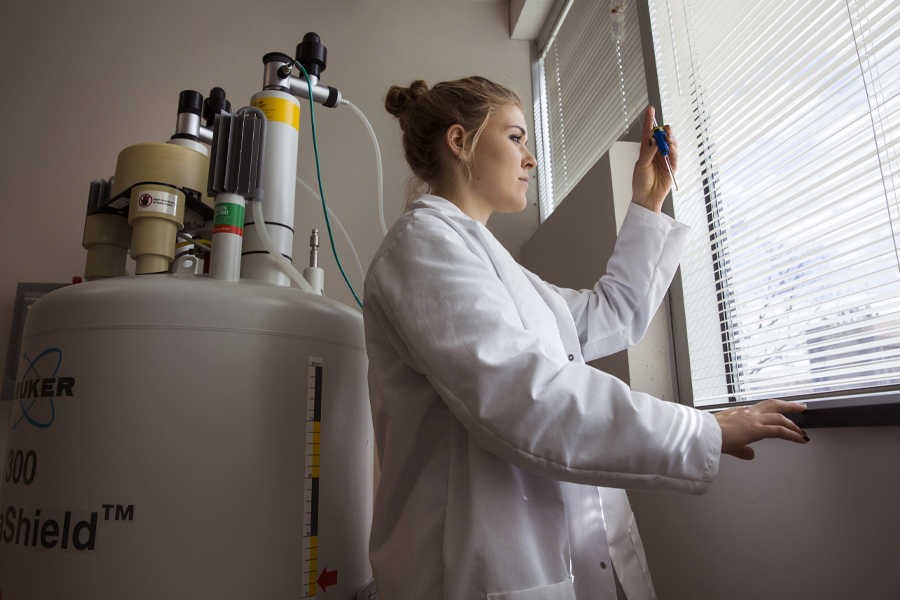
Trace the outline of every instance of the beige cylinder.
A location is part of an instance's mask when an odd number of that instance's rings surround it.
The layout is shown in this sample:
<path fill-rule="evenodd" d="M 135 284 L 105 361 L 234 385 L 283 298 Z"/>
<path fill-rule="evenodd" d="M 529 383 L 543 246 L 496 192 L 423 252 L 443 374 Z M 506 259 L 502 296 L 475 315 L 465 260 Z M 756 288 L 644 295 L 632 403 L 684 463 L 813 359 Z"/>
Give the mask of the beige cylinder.
<path fill-rule="evenodd" d="M 205 195 L 208 179 L 209 158 L 197 150 L 173 144 L 161 143 L 144 143 L 127 147 L 120 152 L 117 162 L 115 178 L 111 194 L 113 197 L 136 184 L 147 182 L 162 182 L 176 187 L 187 188 L 199 191 Z"/>
<path fill-rule="evenodd" d="M 119 154 L 114 184 L 111 193 L 114 196 L 131 188 L 128 222 L 134 228 L 130 252 L 136 263 L 136 274 L 165 273 L 174 259 L 177 232 L 183 229 L 185 202 L 184 188 L 204 192 L 207 187 L 209 159 L 205 154 L 194 149 L 174 144 L 156 143 L 146 143 L 127 147 Z"/>
<path fill-rule="evenodd" d="M 167 272 L 170 264 L 174 260 L 177 232 L 183 229 L 185 198 L 184 193 L 172 187 L 156 184 L 143 184 L 132 187 L 128 221 L 133 227 L 131 255 L 136 262 L 136 275 Z"/>
<path fill-rule="evenodd" d="M 99 279 L 126 275 L 126 266 L 127 251 L 131 244 L 132 229 L 124 216 L 112 214 L 93 214 L 86 217 L 83 241 L 83 246 L 87 251 L 85 271 L 85 280 L 90 281 Z"/>

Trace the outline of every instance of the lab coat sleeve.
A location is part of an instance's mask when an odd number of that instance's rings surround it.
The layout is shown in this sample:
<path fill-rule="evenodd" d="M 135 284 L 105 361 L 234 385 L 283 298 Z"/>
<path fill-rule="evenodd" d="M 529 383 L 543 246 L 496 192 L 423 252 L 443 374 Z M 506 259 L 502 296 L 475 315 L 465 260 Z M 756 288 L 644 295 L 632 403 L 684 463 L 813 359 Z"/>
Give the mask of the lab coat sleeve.
<path fill-rule="evenodd" d="M 591 290 L 576 290 L 553 287 L 565 300 L 575 322 L 585 360 L 590 361 L 631 347 L 643 337 L 671 282 L 687 241 L 689 228 L 665 215 L 660 215 L 638 205 L 631 203 L 617 239 L 614 252 L 607 265 L 607 271 Z"/>
<path fill-rule="evenodd" d="M 366 282 L 366 312 L 384 329 L 399 353 L 414 371 L 423 374 L 455 416 L 480 446 L 522 469 L 564 481 L 630 489 L 658 489 L 703 493 L 717 473 L 721 446 L 721 432 L 713 416 L 681 405 L 663 402 L 645 394 L 633 393 L 622 381 L 582 363 L 548 353 L 538 336 L 524 327 L 513 300 L 492 267 L 461 233 L 437 217 L 418 217 L 394 234 L 394 239 L 375 260 Z"/>

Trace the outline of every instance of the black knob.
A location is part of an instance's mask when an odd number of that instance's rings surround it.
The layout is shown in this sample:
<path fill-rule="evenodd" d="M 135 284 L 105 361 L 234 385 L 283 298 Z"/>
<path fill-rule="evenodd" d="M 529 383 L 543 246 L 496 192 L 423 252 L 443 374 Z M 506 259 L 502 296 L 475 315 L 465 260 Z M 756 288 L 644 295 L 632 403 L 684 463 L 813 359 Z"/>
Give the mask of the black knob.
<path fill-rule="evenodd" d="M 231 104 L 226 98 L 226 93 L 221 87 L 215 87 L 210 90 L 209 97 L 204 101 L 203 106 L 202 116 L 205 121 L 205 127 L 212 127 L 216 115 L 223 111 L 227 112 L 231 112 Z"/>
<path fill-rule="evenodd" d="M 279 62 L 287 64 L 293 62 L 290 56 L 284 53 L 278 52 L 271 52 L 266 54 L 265 54 L 262 60 L 265 65 L 271 62 Z"/>
<path fill-rule="evenodd" d="M 325 46 L 321 44 L 319 36 L 313 32 L 309 32 L 304 37 L 302 42 L 296 46 L 296 58 L 303 66 L 310 76 L 320 77 L 321 72 L 325 70 L 326 64 L 327 50 Z"/>
<path fill-rule="evenodd" d="M 203 104 L 203 96 L 198 92 L 191 90 L 185 90 L 180 93 L 179 98 L 178 114 L 187 113 L 192 113 L 197 115 L 201 115 L 201 111 Z"/>

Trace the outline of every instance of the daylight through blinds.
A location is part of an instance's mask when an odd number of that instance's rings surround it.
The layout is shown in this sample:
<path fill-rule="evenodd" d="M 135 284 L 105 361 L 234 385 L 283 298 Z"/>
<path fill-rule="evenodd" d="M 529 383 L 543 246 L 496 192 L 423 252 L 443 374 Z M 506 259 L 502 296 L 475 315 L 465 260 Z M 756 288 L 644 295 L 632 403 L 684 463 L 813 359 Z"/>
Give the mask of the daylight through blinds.
<path fill-rule="evenodd" d="M 897 244 L 900 233 L 900 134 L 893 133 L 900 124 L 900 3 L 893 0 L 800 0 L 771 5 L 733 0 L 649 0 L 664 119 L 674 127 L 680 140 L 679 192 L 674 193 L 676 218 L 692 227 L 692 240 L 682 264 L 694 405 L 836 392 L 900 384 L 900 267 Z"/>

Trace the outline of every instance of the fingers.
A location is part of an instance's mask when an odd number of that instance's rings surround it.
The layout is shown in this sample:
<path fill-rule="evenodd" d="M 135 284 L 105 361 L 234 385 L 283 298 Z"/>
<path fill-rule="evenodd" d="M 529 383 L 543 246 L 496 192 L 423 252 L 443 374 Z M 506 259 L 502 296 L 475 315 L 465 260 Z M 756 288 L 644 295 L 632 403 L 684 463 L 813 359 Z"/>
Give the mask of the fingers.
<path fill-rule="evenodd" d="M 743 458 L 748 453 L 740 448 L 766 438 L 777 438 L 802 444 L 809 443 L 809 438 L 802 429 L 784 415 L 784 412 L 801 412 L 805 407 L 777 400 L 768 400 L 749 407 L 737 407 L 720 411 L 714 415 L 722 430 L 722 451 Z"/>
<path fill-rule="evenodd" d="M 804 404 L 793 402 L 787 402 L 780 400 L 770 399 L 759 403 L 754 406 L 758 412 L 769 413 L 777 412 L 778 413 L 798 413 L 803 412 L 808 407 Z"/>
<path fill-rule="evenodd" d="M 753 460 L 755 457 L 755 453 L 754 449 L 749 446 L 741 446 L 741 447 L 725 452 L 725 453 L 736 457 L 743 460 Z"/>
<path fill-rule="evenodd" d="M 797 413 L 802 412 L 806 409 L 805 405 L 773 399 L 769 399 L 754 405 L 753 410 L 759 414 L 759 423 L 765 426 L 765 436 L 771 438 L 778 438 L 803 444 L 808 443 L 810 439 L 799 426 L 783 415 L 787 413 Z"/>
<path fill-rule="evenodd" d="M 640 155 L 635 167 L 642 169 L 646 168 L 651 164 L 656 153 L 656 148 L 652 138 L 652 133 L 655 110 L 652 106 L 649 106 L 645 114 L 642 129 L 641 141 L 642 140 Z"/>
<path fill-rule="evenodd" d="M 667 135 L 667 141 L 671 147 L 677 149 L 677 141 L 672 131 L 671 126 L 667 124 L 663 128 Z"/>
<path fill-rule="evenodd" d="M 798 433 L 781 426 L 775 425 L 763 426 L 763 432 L 766 438 L 774 438 L 783 439 L 788 441 L 792 441 L 796 443 L 805 444 L 809 442 L 809 438 L 801 433 Z"/>
<path fill-rule="evenodd" d="M 778 422 L 763 424 L 763 434 L 768 438 L 777 438 L 804 444 L 809 442 L 809 438 L 804 431 L 783 417 L 784 416 L 777 416 Z M 782 422 L 782 419 L 787 422 Z"/>
<path fill-rule="evenodd" d="M 653 106 L 648 106 L 644 119 L 643 123 L 642 132 L 642 140 L 647 141 L 651 139 L 651 134 L 653 127 L 653 122 L 655 115 L 655 110 Z"/>
<path fill-rule="evenodd" d="M 766 425 L 780 426 L 789 430 L 801 437 L 805 437 L 805 434 L 799 426 L 780 413 L 768 413 L 766 414 L 760 415 L 760 422 Z"/>
<path fill-rule="evenodd" d="M 667 135 L 667 142 L 670 148 L 669 157 L 670 164 L 673 171 L 677 171 L 678 157 L 678 145 L 677 140 L 672 132 L 670 125 L 665 125 L 664 129 Z"/>

